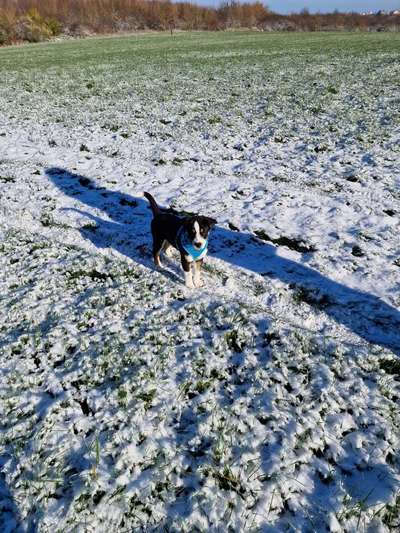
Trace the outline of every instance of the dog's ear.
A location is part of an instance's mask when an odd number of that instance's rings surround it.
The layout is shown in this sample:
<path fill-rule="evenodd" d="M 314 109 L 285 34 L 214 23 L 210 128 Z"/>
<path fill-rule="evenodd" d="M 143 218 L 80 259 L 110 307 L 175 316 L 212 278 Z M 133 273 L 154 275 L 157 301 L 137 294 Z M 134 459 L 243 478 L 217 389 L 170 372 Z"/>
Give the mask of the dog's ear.
<path fill-rule="evenodd" d="M 192 225 L 195 220 L 195 217 L 191 216 L 186 216 L 183 220 L 182 224 L 183 226 L 188 227 Z"/>
<path fill-rule="evenodd" d="M 211 228 L 215 225 L 217 224 L 217 220 L 214 219 L 210 217 L 204 217 L 204 219 L 208 226 Z"/>

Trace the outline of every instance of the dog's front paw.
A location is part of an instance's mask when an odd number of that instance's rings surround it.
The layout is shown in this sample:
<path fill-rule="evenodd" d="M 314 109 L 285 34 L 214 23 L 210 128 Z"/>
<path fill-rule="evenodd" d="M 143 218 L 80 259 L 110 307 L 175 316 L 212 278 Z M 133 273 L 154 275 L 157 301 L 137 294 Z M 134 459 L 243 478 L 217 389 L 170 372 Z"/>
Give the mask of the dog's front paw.
<path fill-rule="evenodd" d="M 198 279 L 194 281 L 194 285 L 196 288 L 200 288 L 204 286 L 204 282 L 200 279 Z"/>
<path fill-rule="evenodd" d="M 185 272 L 185 285 L 186 287 L 191 289 L 195 288 L 195 287 L 193 283 L 193 279 L 192 274 L 189 270 L 189 272 Z"/>

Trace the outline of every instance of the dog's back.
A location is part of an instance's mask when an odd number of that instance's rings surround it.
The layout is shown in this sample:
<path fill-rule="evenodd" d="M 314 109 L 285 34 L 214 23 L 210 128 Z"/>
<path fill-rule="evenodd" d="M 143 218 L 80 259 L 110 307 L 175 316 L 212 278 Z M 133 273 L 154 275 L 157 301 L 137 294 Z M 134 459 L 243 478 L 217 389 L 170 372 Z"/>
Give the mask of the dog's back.
<path fill-rule="evenodd" d="M 153 213 L 152 228 L 153 237 L 158 241 L 162 239 L 167 240 L 171 245 L 175 246 L 176 237 L 179 229 L 183 223 L 183 219 L 175 214 L 171 213 L 160 208 L 152 195 L 148 192 L 144 192 L 144 196 L 148 199 L 151 209 Z"/>

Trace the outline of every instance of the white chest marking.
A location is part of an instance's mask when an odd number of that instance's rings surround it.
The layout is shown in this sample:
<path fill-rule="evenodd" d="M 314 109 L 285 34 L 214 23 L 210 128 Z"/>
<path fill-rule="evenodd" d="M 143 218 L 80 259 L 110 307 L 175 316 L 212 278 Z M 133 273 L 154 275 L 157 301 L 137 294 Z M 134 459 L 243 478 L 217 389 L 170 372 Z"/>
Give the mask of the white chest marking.
<path fill-rule="evenodd" d="M 199 223 L 196 220 L 194 223 L 195 237 L 193 241 L 193 242 L 200 243 L 202 247 L 205 244 L 206 240 L 206 239 L 201 236 L 200 231 Z"/>

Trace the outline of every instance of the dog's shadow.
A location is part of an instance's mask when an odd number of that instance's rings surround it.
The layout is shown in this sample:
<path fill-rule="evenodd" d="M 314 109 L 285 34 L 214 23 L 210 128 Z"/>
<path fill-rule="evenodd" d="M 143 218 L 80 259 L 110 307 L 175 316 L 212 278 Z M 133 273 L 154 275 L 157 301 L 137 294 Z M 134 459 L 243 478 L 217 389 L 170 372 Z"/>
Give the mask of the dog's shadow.
<path fill-rule="evenodd" d="M 300 263 L 280 257 L 276 253 L 276 247 L 262 241 L 251 234 L 216 226 L 211 233 L 209 254 L 234 266 L 249 270 L 266 277 L 276 278 L 288 284 L 304 301 L 321 310 L 367 341 L 390 348 L 396 355 L 400 355 L 400 312 L 376 296 L 349 287 L 327 278 L 316 271 Z M 101 187 L 87 177 L 72 173 L 62 168 L 48 168 L 46 173 L 53 183 L 65 194 L 98 211 L 96 214 L 74 209 L 86 217 L 89 222 L 80 228 L 81 234 L 99 248 L 111 247 L 133 260 L 149 268 L 154 268 L 149 251 L 150 225 L 151 215 L 148 202 L 144 199 Z M 172 271 L 168 269 L 163 273 L 173 279 L 179 279 L 178 270 Z"/>

